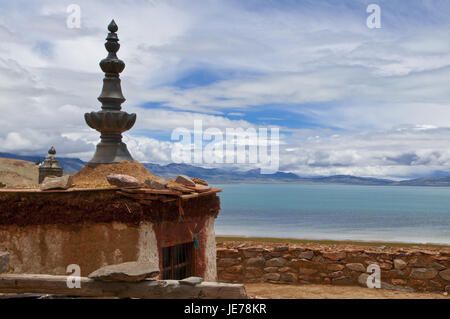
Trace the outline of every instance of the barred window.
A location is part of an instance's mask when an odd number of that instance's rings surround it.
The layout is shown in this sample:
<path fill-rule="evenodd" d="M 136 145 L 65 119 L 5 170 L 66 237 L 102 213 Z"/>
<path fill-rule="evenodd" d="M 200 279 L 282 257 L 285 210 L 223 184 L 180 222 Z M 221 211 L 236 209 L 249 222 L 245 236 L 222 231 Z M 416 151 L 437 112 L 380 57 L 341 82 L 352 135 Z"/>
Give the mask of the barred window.
<path fill-rule="evenodd" d="M 192 242 L 163 248 L 163 258 L 162 262 L 163 266 L 162 273 L 162 279 L 169 279 L 180 280 L 193 275 L 194 273 L 194 247 Z"/>

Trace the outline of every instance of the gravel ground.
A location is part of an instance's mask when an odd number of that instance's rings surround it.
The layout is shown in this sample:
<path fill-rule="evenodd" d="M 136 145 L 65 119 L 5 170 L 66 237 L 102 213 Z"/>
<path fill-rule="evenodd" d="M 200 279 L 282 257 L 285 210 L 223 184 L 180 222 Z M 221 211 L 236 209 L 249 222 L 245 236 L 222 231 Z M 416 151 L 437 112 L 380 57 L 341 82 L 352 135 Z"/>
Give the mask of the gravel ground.
<path fill-rule="evenodd" d="M 270 299 L 450 299 L 450 297 L 442 294 L 434 293 L 410 293 L 394 291 L 382 289 L 373 289 L 358 287 L 352 287 L 324 285 L 286 285 L 262 283 L 257 283 L 253 284 L 245 284 L 247 293 L 250 297 Z"/>

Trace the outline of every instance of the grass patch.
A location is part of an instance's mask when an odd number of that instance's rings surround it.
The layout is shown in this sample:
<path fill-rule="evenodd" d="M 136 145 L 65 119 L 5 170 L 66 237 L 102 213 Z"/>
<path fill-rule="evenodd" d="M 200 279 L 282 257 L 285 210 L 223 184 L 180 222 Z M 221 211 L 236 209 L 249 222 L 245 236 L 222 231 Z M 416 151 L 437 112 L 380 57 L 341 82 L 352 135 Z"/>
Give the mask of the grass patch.
<path fill-rule="evenodd" d="M 392 242 L 370 241 L 359 241 L 337 240 L 314 240 L 304 239 L 286 238 L 264 237 L 256 237 L 234 236 L 216 236 L 216 242 L 220 243 L 230 241 L 248 241 L 266 243 L 282 243 L 303 244 L 312 243 L 328 245 L 336 245 L 341 244 L 361 246 L 371 246 L 402 247 L 410 247 L 416 246 L 422 248 L 449 248 L 449 245 L 439 244 L 422 244 L 414 243 Z"/>

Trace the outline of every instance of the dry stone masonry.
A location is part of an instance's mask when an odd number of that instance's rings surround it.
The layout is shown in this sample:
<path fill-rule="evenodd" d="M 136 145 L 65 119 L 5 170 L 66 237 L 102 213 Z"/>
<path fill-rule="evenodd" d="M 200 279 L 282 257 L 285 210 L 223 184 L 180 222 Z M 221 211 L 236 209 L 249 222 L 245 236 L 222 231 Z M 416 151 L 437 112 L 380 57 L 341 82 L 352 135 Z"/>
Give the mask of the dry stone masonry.
<path fill-rule="evenodd" d="M 369 265 L 374 264 L 379 265 L 381 272 L 381 288 L 402 291 L 428 291 L 439 292 L 450 291 L 450 249 L 427 249 L 395 248 L 308 244 L 288 245 L 263 244 L 250 245 L 239 242 L 218 243 L 217 252 L 217 266 L 219 282 L 250 283 L 262 282 L 292 284 L 312 284 L 355 285 L 366 286 L 367 279 L 371 274 L 367 269 Z"/>

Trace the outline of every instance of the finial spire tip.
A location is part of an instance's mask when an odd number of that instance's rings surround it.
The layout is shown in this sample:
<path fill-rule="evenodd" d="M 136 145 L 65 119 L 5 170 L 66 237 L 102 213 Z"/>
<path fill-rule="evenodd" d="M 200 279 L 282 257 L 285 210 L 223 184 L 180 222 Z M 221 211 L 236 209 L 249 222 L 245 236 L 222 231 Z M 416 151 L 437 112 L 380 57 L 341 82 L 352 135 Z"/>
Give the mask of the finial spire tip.
<path fill-rule="evenodd" d="M 114 20 L 115 19 L 113 19 L 108 26 L 108 30 L 113 33 L 117 32 L 118 31 L 118 27 Z"/>

